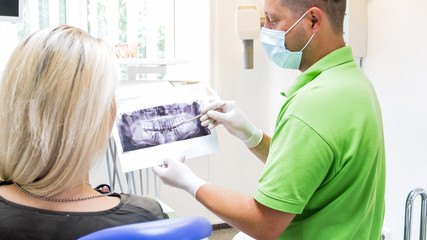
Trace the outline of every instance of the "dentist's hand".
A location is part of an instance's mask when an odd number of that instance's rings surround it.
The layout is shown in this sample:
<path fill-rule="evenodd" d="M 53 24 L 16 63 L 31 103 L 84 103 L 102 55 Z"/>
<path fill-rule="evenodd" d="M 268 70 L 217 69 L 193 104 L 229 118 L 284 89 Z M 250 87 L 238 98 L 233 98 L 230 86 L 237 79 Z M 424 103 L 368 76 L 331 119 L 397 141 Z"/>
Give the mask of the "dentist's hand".
<path fill-rule="evenodd" d="M 195 175 L 184 163 L 184 157 L 182 156 L 177 159 L 172 159 L 168 158 L 163 160 L 164 166 L 156 166 L 152 168 L 153 172 L 160 177 L 163 183 L 171 186 L 185 190 L 189 193 L 194 197 L 196 197 L 197 190 L 203 185 L 207 183 Z"/>
<path fill-rule="evenodd" d="M 207 113 L 200 118 L 202 126 L 208 126 L 209 129 L 212 129 L 221 124 L 226 128 L 229 133 L 237 137 L 243 141 L 248 148 L 252 148 L 259 144 L 262 140 L 263 132 L 252 124 L 240 110 L 237 105 L 234 101 L 219 101 L 211 104 L 202 110 L 202 113 Z M 222 104 L 226 104 L 224 106 L 220 107 Z M 215 108 L 215 110 L 211 110 Z"/>

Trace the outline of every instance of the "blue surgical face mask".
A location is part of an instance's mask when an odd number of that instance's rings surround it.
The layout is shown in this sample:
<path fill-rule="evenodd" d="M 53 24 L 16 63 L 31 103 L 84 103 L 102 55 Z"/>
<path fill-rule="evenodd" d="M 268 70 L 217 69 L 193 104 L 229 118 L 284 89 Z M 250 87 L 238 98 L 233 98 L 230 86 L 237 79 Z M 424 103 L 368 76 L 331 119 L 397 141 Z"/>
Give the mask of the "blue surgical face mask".
<path fill-rule="evenodd" d="M 284 31 L 274 30 L 266 28 L 262 28 L 260 37 L 262 45 L 265 51 L 268 56 L 274 63 L 280 67 L 287 69 L 299 69 L 302 57 L 302 52 L 308 45 L 311 41 L 315 34 L 313 34 L 306 44 L 300 51 L 296 52 L 291 51 L 286 48 L 285 39 L 285 35 L 293 28 L 307 15 L 308 10 L 303 16 L 294 23 L 286 32 Z"/>

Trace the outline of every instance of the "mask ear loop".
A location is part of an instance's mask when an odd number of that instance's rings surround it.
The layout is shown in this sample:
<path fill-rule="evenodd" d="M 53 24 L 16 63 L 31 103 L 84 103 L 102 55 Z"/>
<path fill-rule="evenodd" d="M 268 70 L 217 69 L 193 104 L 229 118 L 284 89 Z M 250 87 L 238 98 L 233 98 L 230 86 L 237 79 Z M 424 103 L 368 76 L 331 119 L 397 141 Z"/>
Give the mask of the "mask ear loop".
<path fill-rule="evenodd" d="M 306 44 L 300 51 L 301 52 L 307 47 L 313 38 L 316 33 L 313 33 L 311 37 Z"/>
<path fill-rule="evenodd" d="M 306 12 L 292 25 L 285 33 L 285 35 L 297 25 L 308 13 L 308 11 Z"/>

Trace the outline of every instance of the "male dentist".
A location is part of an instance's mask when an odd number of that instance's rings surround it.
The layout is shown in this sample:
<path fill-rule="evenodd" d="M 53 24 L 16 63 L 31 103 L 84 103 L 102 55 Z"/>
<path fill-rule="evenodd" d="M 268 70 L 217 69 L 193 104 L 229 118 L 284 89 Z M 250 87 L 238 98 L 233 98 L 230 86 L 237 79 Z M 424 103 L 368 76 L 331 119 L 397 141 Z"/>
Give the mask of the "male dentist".
<path fill-rule="evenodd" d="M 384 215 L 385 169 L 385 153 L 381 110 L 372 84 L 353 59 L 351 47 L 346 46 L 343 37 L 343 22 L 347 0 L 265 0 L 264 7 L 266 22 L 261 31 L 261 42 L 266 53 L 273 62 L 282 68 L 299 69 L 302 73 L 287 90 L 282 93 L 286 100 L 277 118 L 274 134 L 271 138 L 251 124 L 232 100 L 216 102 L 204 109 L 205 115 L 201 117 L 202 125 L 213 128 L 221 124 L 233 135 L 241 139 L 246 145 L 265 165 L 254 197 L 230 191 L 206 182 L 198 177 L 179 159 L 164 159 L 165 166 L 152 168 L 165 184 L 186 190 L 211 211 L 225 221 L 255 239 L 292 239 L 305 240 L 380 239 Z M 209 110 L 223 103 L 227 104 L 215 110 Z"/>

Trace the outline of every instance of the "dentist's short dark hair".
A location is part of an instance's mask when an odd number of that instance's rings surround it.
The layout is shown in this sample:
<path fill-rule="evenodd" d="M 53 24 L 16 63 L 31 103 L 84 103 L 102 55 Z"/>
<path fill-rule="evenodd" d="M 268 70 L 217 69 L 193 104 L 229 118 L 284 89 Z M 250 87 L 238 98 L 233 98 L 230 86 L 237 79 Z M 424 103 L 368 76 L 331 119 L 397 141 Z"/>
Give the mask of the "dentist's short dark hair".
<path fill-rule="evenodd" d="M 327 15 L 329 20 L 330 20 L 332 29 L 337 33 L 343 33 L 343 25 L 346 8 L 346 0 L 281 0 L 282 5 L 286 6 L 292 10 L 296 17 L 300 17 L 303 14 L 309 9 L 313 7 L 317 7 L 323 11 Z"/>

